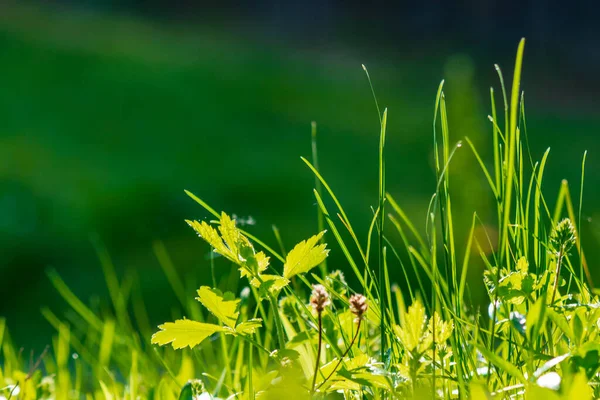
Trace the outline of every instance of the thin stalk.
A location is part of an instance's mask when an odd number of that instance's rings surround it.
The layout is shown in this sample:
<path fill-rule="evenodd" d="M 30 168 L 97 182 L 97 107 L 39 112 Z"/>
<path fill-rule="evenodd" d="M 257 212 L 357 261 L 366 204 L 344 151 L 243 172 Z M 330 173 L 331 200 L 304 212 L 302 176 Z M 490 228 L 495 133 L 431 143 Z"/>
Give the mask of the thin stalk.
<path fill-rule="evenodd" d="M 553 304 L 555 299 L 555 297 L 557 290 L 560 274 L 562 264 L 562 260 L 564 251 L 564 245 L 561 245 L 561 247 L 558 253 L 557 258 L 557 264 L 556 271 L 553 288 L 553 292 L 551 300 L 551 304 Z"/>
<path fill-rule="evenodd" d="M 343 361 L 344 358 L 349 352 L 353 346 L 360 332 L 361 323 L 362 319 L 359 319 L 357 325 L 357 329 L 349 345 L 346 350 L 340 358 L 335 366 L 331 372 L 325 379 L 317 388 L 316 390 L 320 389 L 333 375 L 337 370 L 337 369 Z"/>
<path fill-rule="evenodd" d="M 312 163 L 315 169 L 319 171 L 318 155 L 317 148 L 317 125 L 314 120 L 311 124 L 311 141 L 312 159 Z M 318 232 L 325 230 L 324 225 L 324 217 L 323 212 L 320 207 L 317 207 L 317 214 Z M 323 279 L 327 276 L 327 260 L 325 259 L 319 266 L 321 273 Z M 322 198 L 322 185 L 320 181 L 316 175 L 315 178 L 315 189 L 319 194 Z M 324 239 L 320 238 L 320 243 L 324 243 Z"/>
<path fill-rule="evenodd" d="M 322 314 L 320 311 L 318 314 L 318 346 L 316 359 L 315 366 L 315 370 L 311 387 L 311 394 L 314 394 L 317 375 L 318 374 L 322 343 Z"/>
<path fill-rule="evenodd" d="M 379 294 L 380 312 L 381 360 L 383 363 L 386 349 L 385 329 L 386 319 L 386 296 L 385 277 L 384 228 L 385 214 L 384 209 L 386 189 L 385 186 L 386 181 L 385 172 L 385 139 L 387 119 L 387 110 L 385 108 L 381 122 L 381 127 L 379 151 L 379 194 L 378 235 L 379 245 L 378 259 L 379 269 L 379 283 L 380 287 Z"/>

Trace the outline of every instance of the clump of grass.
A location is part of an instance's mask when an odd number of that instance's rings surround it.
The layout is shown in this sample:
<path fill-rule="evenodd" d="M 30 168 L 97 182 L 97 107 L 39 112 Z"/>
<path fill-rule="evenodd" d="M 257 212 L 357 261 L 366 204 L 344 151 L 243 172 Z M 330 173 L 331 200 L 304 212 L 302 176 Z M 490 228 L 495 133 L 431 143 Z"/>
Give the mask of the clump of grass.
<path fill-rule="evenodd" d="M 437 182 L 428 210 L 424 236 L 386 189 L 385 156 L 387 109 L 380 113 L 379 192 L 366 244 L 360 242 L 340 202 L 317 166 L 316 131 L 313 124 L 313 162 L 303 159 L 314 175 L 320 233 L 297 244 L 290 252 L 279 252 L 240 228 L 226 212 L 217 212 L 193 193 L 186 193 L 212 215 L 213 221 L 187 221 L 191 228 L 238 274 L 245 286 L 237 295 L 204 285 L 197 292 L 196 300 L 188 301 L 163 245 L 157 244 L 154 249 L 182 305 L 184 315 L 151 330 L 143 303 L 135 293 L 135 275 L 119 282 L 105 250 L 99 249 L 112 301 L 112 312 L 97 313 L 76 298 L 56 273 L 50 272 L 51 281 L 75 312 L 63 321 L 45 308 L 43 314 L 59 331 L 50 356 L 44 358 L 43 372 L 25 373 L 22 355 L 15 352 L 0 322 L 0 339 L 4 355 L 0 378 L 4 397 L 30 398 L 42 397 L 135 398 L 293 399 L 510 398 L 589 399 L 600 396 L 598 373 L 600 366 L 600 306 L 586 263 L 568 183 L 561 185 L 555 211 L 551 213 L 541 189 L 548 151 L 539 162 L 534 162 L 527 145 L 524 97 L 519 87 L 524 45 L 522 40 L 517 52 L 512 89 L 508 98 L 502 73 L 497 67 L 504 106 L 504 121 L 499 121 L 492 89 L 490 127 L 494 157 L 488 167 L 469 138 L 451 139 L 442 81 L 434 106 L 434 162 Z M 471 149 L 495 199 L 497 240 L 488 230 L 493 224 L 474 213 L 468 236 L 458 237 L 452 210 L 452 158 L 464 141 Z M 483 280 L 489 299 L 489 313 L 482 315 L 469 299 L 468 269 L 477 257 L 485 268 Z M 360 286 L 349 287 L 342 272 L 328 270 L 326 238 L 335 242 Z M 417 283 L 407 282 L 405 291 L 390 283 L 390 266 L 398 264 L 405 276 L 414 275 Z"/>

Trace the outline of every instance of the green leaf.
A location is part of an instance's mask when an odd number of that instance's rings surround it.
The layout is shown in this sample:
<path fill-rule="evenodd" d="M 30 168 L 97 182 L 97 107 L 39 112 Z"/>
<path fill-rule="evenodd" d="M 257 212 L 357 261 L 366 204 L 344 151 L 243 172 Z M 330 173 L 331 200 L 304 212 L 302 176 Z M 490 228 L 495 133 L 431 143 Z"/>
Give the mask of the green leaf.
<path fill-rule="evenodd" d="M 205 240 L 208 244 L 214 248 L 214 251 L 230 260 L 235 263 L 239 263 L 236 256 L 224 243 L 216 229 L 215 229 L 204 221 L 200 222 L 198 221 L 186 220 L 189 226 L 193 228 L 200 237 Z"/>
<path fill-rule="evenodd" d="M 427 325 L 427 318 L 425 309 L 420 301 L 416 300 L 409 308 L 404 318 L 404 323 L 402 327 L 398 326 L 399 325 L 394 326 L 396 334 L 403 345 L 409 352 L 413 352 L 416 348 L 418 354 L 428 349 L 432 343 L 432 337 L 426 329 Z"/>
<path fill-rule="evenodd" d="M 552 390 L 547 388 L 543 388 L 533 384 L 529 384 L 526 391 L 525 396 L 525 400 L 537 400 L 541 399 L 550 400 L 559 400 L 560 398 L 556 392 Z"/>
<path fill-rule="evenodd" d="M 593 392 L 591 388 L 588 383 L 585 373 L 578 373 L 574 378 L 570 387 L 567 394 L 566 393 L 565 399 L 590 400 L 593 398 Z"/>
<path fill-rule="evenodd" d="M 219 229 L 218 228 L 225 243 L 231 251 L 235 254 L 239 253 L 237 249 L 240 235 L 240 233 L 235 224 L 235 220 L 232 220 L 224 211 L 221 213 Z"/>
<path fill-rule="evenodd" d="M 262 282 L 257 278 L 253 278 L 250 283 L 255 287 L 260 288 L 262 294 L 266 294 L 267 290 L 273 294 L 277 294 L 283 288 L 289 284 L 289 280 L 277 275 L 264 274 L 259 276 Z"/>
<path fill-rule="evenodd" d="M 214 315 L 224 324 L 231 328 L 234 328 L 239 315 L 238 308 L 240 301 L 239 299 L 235 299 L 232 293 L 228 292 L 222 295 L 220 291 L 211 288 L 207 286 L 203 286 L 197 291 L 198 295 L 197 300 L 199 301 Z"/>
<path fill-rule="evenodd" d="M 239 324 L 235 327 L 235 331 L 240 334 L 252 334 L 254 333 L 256 329 L 260 328 L 262 325 L 262 319 L 258 318 L 254 319 L 251 319 L 247 321 L 243 322 Z"/>
<path fill-rule="evenodd" d="M 284 266 L 284 277 L 288 279 L 301 273 L 306 273 L 316 266 L 323 262 L 328 255 L 329 251 L 326 247 L 326 244 L 316 245 L 322 237 L 326 231 L 323 231 L 307 240 L 298 243 L 288 254 Z"/>
<path fill-rule="evenodd" d="M 240 242 L 240 246 L 239 248 L 240 252 L 239 257 L 240 261 L 239 265 L 242 266 L 239 268 L 241 277 L 255 277 L 263 272 L 269 267 L 270 257 L 268 257 L 262 252 L 255 253 L 253 247 L 249 241 L 244 242 Z"/>
<path fill-rule="evenodd" d="M 564 314 L 559 314 L 553 310 L 547 307 L 546 313 L 548 317 L 567 337 L 572 340 L 574 339 L 574 335 L 572 330 Z"/>
<path fill-rule="evenodd" d="M 181 349 L 187 347 L 193 348 L 211 335 L 218 332 L 229 332 L 226 328 L 217 325 L 199 322 L 191 320 L 184 319 L 159 325 L 160 331 L 156 332 L 152 337 L 151 342 L 153 344 L 165 345 L 171 343 L 174 349 Z"/>
<path fill-rule="evenodd" d="M 192 384 L 191 382 L 187 382 L 184 386 L 181 391 L 178 399 L 181 400 L 193 400 L 194 398 L 194 393 L 193 389 Z"/>
<path fill-rule="evenodd" d="M 469 385 L 470 399 L 473 400 L 491 400 L 492 398 L 487 388 L 483 382 L 472 381 Z"/>
<path fill-rule="evenodd" d="M 540 296 L 535 303 L 527 313 L 526 326 L 526 334 L 530 341 L 534 341 L 538 336 L 540 332 L 540 328 L 544 326 L 546 318 L 546 301 L 545 296 Z"/>

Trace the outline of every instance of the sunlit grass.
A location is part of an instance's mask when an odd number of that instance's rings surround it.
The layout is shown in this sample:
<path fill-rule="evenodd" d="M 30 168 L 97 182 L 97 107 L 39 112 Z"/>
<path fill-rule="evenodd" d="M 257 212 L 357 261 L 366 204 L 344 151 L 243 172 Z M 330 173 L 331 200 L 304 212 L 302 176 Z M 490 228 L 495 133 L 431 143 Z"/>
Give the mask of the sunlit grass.
<path fill-rule="evenodd" d="M 491 92 L 490 132 L 493 144 L 493 161 L 486 161 L 470 138 L 452 136 L 443 81 L 439 86 L 433 108 L 433 162 L 436 177 L 425 221 L 412 222 L 402 207 L 402 201 L 386 191 L 386 166 L 393 159 L 386 148 L 388 119 L 394 114 L 379 110 L 378 191 L 365 241 L 360 238 L 334 189 L 318 166 L 316 125 L 312 133 L 312 161 L 302 159 L 314 177 L 319 232 L 294 246 L 287 246 L 274 228 L 276 247 L 254 236 L 225 212 L 219 212 L 191 192 L 186 193 L 204 209 L 210 219 L 186 222 L 214 250 L 205 267 L 212 270 L 212 287 L 202 286 L 195 295 L 186 292 L 184 280 L 175 270 L 167 248 L 158 241 L 153 250 L 180 304 L 174 305 L 173 320 L 152 328 L 147 307 L 136 289 L 136 276 L 118 279 L 107 251 L 96 242 L 112 308 L 99 310 L 78 299 L 55 271 L 49 271 L 49 279 L 71 309 L 63 318 L 44 307 L 42 314 L 58 332 L 48 353 L 30 356 L 12 347 L 3 319 L 0 323 L 0 393 L 6 398 L 126 398 L 185 399 L 198 398 L 285 399 L 326 398 L 352 399 L 433 398 L 509 398 L 590 399 L 599 396 L 598 373 L 600 366 L 600 305 L 583 251 L 580 229 L 586 153 L 582 159 L 577 203 L 566 180 L 556 195 L 552 211 L 542 189 L 548 151 L 538 162 L 531 157 L 520 80 L 525 40 L 520 41 L 510 92 L 498 67 L 502 102 Z M 461 171 L 453 169 L 453 162 L 459 148 L 472 150 L 496 204 L 489 222 L 474 211 L 468 221 L 456 221 L 453 180 Z M 471 299 L 474 291 L 466 277 L 474 264 L 484 269 L 476 285 L 485 285 L 485 309 Z M 349 284 L 337 267 L 325 262 L 331 248 L 344 256 Z M 217 287 L 214 268 L 225 268 L 228 280 L 219 286 L 232 292 L 222 293 Z M 390 269 L 399 269 L 406 280 L 401 287 L 390 281 Z M 456 233 L 458 224 L 469 227 L 464 235 Z M 496 103 L 505 105 L 499 113 Z"/>

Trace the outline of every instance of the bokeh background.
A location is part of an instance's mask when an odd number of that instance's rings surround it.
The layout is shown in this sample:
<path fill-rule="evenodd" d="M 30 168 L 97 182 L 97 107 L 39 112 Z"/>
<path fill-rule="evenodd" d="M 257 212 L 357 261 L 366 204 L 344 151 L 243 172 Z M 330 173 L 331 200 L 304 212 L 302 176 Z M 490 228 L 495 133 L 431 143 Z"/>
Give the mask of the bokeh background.
<path fill-rule="evenodd" d="M 317 231 L 313 176 L 298 157 L 310 155 L 310 123 L 317 120 L 320 166 L 363 239 L 377 198 L 378 118 L 361 63 L 367 64 L 381 105 L 389 107 L 388 142 L 388 189 L 422 228 L 427 205 L 436 185 L 431 161 L 433 105 L 438 84 L 444 77 L 453 142 L 469 136 L 490 161 L 489 86 L 496 87 L 496 102 L 501 100 L 494 62 L 502 67 L 509 85 L 517 40 L 527 37 L 523 83 L 532 156 L 537 159 L 551 146 L 544 188 L 551 204 L 562 179 L 568 179 L 577 198 L 582 154 L 588 149 L 583 227 L 591 270 L 597 271 L 600 209 L 600 45 L 597 3 L 590 1 L 570 5 L 557 1 L 411 1 L 373 5 L 361 1 L 231 2 L 114 0 L 31 2 L 3 0 L 0 4 L 0 315 L 7 318 L 16 343 L 27 348 L 49 344 L 52 330 L 38 312 L 43 304 L 59 312 L 67 308 L 46 277 L 47 268 L 55 268 L 76 294 L 100 307 L 109 302 L 97 251 L 109 253 L 120 277 L 132 275 L 136 293 L 144 297 L 154 325 L 169 318 L 177 302 L 153 252 L 157 242 L 163 244 L 192 296 L 197 285 L 210 283 L 208 249 L 182 221 L 186 218 L 207 218 L 207 214 L 182 192 L 187 188 L 216 208 L 256 222 L 247 229 L 275 245 L 272 226 L 277 225 L 287 247 Z M 452 171 L 459 233 L 463 234 L 474 210 L 493 228 L 492 201 L 471 153 L 464 146 L 455 157 Z M 341 253 L 334 246 L 329 266 L 346 268 Z M 219 263 L 217 280 L 228 276 L 230 267 Z M 475 270 L 469 279 L 480 286 L 481 273 Z M 397 264 L 391 263 L 395 278 L 403 285 Z"/>

